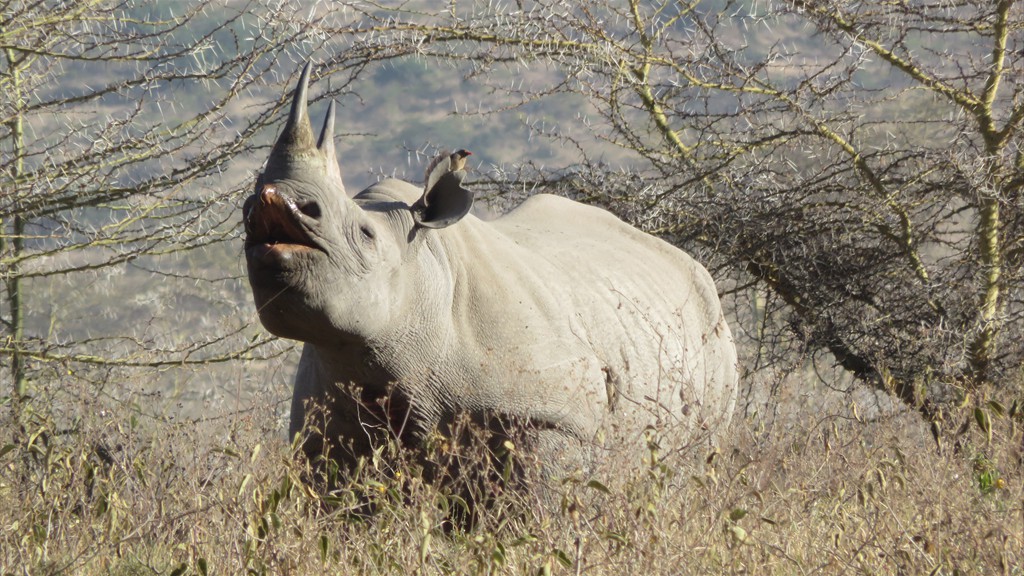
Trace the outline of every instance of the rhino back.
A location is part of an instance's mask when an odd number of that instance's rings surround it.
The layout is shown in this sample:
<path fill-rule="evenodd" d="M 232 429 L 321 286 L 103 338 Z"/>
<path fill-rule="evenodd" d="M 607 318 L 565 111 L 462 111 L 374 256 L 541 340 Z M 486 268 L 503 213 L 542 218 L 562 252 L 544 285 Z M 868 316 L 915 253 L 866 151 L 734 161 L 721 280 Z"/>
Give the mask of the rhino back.
<path fill-rule="evenodd" d="M 538 195 L 495 222 L 462 221 L 460 230 L 447 236 L 449 249 L 464 263 L 465 289 L 460 295 L 465 316 L 457 319 L 456 332 L 470 337 L 465 347 L 493 368 L 497 401 L 531 405 L 540 417 L 571 424 L 583 435 L 591 435 L 608 422 L 616 430 L 613 441 L 629 440 L 641 432 L 644 425 L 675 426 L 688 430 L 701 426 L 712 427 L 727 421 L 734 402 L 736 383 L 736 358 L 731 336 L 723 318 L 715 286 L 707 271 L 681 250 L 629 226 L 606 211 L 554 196 Z"/>

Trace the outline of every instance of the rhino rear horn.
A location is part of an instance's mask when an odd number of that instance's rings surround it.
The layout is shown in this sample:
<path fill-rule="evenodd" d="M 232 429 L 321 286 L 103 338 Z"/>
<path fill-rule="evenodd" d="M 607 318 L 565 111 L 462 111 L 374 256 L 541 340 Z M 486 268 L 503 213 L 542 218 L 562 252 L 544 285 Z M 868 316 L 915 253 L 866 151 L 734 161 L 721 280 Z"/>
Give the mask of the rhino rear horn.
<path fill-rule="evenodd" d="M 329 105 L 323 126 L 317 144 L 317 148 L 324 158 L 327 171 L 330 178 L 337 180 L 337 184 L 341 186 L 342 180 L 341 173 L 336 154 L 334 139 L 335 121 L 336 112 L 335 107 L 335 102 L 332 100 Z"/>

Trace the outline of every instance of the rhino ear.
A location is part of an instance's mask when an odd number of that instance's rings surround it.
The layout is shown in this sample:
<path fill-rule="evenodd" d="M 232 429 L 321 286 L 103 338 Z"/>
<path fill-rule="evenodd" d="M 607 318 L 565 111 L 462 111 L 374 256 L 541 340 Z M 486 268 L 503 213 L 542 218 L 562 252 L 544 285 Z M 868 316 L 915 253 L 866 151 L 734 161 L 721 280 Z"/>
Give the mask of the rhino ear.
<path fill-rule="evenodd" d="M 418 226 L 429 228 L 445 228 L 459 221 L 469 213 L 474 200 L 474 193 L 462 186 L 462 182 L 466 175 L 466 171 L 458 170 L 440 176 L 434 185 L 430 187 L 413 207 L 413 216 Z"/>

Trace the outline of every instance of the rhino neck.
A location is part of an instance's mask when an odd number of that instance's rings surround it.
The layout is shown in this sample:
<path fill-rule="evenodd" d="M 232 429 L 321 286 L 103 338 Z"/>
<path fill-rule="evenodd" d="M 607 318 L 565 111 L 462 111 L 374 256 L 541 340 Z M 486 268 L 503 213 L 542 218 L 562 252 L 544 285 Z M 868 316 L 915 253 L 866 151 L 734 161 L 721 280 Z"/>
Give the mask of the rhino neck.
<path fill-rule="evenodd" d="M 319 387 L 344 387 L 355 385 L 366 388 L 383 389 L 396 380 L 396 376 L 381 363 L 376 353 L 364 343 L 353 341 L 347 341 L 328 345 L 306 343 L 303 354 L 303 362 L 309 363 Z"/>
<path fill-rule="evenodd" d="M 360 333 L 334 333 L 329 339 L 306 342 L 326 380 L 336 383 L 356 383 L 368 386 L 384 387 L 397 385 L 429 395 L 431 383 L 464 379 L 451 372 L 461 353 L 464 338 L 457 338 L 455 326 L 465 324 L 465 319 L 472 316 L 473 310 L 466 305 L 470 300 L 464 296 L 472 282 L 464 258 L 458 257 L 457 251 L 465 244 L 459 229 L 468 223 L 461 222 L 450 229 L 421 231 L 402 255 L 402 264 L 394 269 L 386 279 L 388 304 L 387 317 L 376 322 L 354 323 L 368 329 Z M 409 222 L 393 222 L 397 236 L 404 238 L 413 224 Z M 371 215 L 380 211 L 364 193 L 357 202 L 367 204 Z"/>
<path fill-rule="evenodd" d="M 434 379 L 436 371 L 450 364 L 449 359 L 452 342 L 451 298 L 438 293 L 437 283 L 424 280 L 406 266 L 392 280 L 393 285 L 401 286 L 401 290 L 392 290 L 389 295 L 392 305 L 387 320 L 379 323 L 380 329 L 365 333 L 339 335 L 326 341 L 310 341 L 305 344 L 324 379 L 334 384 L 351 384 L 382 389 L 396 385 L 411 389 L 420 389 Z"/>
<path fill-rule="evenodd" d="M 433 247 L 411 255 L 411 265 L 403 267 L 400 276 L 393 282 L 403 288 L 392 295 L 394 299 L 388 329 L 367 341 L 368 346 L 387 369 L 406 382 L 423 383 L 435 379 L 436 372 L 448 365 L 454 337 L 452 318 L 452 284 L 447 255 Z"/>

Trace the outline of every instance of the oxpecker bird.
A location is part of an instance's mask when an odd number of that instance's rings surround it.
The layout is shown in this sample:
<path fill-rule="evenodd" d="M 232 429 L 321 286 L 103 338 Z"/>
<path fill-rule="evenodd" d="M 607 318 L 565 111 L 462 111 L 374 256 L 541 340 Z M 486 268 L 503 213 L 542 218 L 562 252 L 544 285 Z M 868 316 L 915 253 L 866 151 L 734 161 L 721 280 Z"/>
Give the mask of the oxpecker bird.
<path fill-rule="evenodd" d="M 424 175 L 425 187 L 425 191 L 430 190 L 444 174 L 453 172 L 464 171 L 468 156 L 472 155 L 472 152 L 464 149 L 459 149 L 449 154 L 446 150 L 438 155 L 429 163 Z"/>
<path fill-rule="evenodd" d="M 455 172 L 455 171 L 464 170 L 468 156 L 472 155 L 472 152 L 464 149 L 459 149 L 452 153 L 449 158 L 450 171 Z"/>

